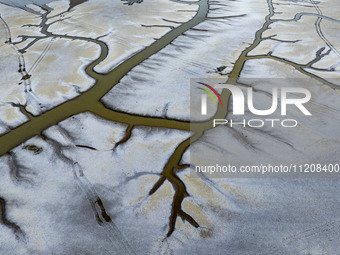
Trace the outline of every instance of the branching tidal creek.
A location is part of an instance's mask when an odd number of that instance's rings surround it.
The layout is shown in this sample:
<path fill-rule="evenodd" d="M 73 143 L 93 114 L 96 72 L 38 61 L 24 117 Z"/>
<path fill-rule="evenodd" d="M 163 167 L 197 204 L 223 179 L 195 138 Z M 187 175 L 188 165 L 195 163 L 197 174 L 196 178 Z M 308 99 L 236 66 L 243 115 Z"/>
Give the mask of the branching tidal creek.
<path fill-rule="evenodd" d="M 46 8 L 41 16 L 41 32 L 44 36 L 33 38 L 34 42 L 48 38 L 61 38 L 71 40 L 79 40 L 97 44 L 101 50 L 100 56 L 89 64 L 85 69 L 86 74 L 95 80 L 95 84 L 88 90 L 77 97 L 40 114 L 35 116 L 26 111 L 24 107 L 20 106 L 20 111 L 28 117 L 28 121 L 0 136 L 0 155 L 11 154 L 11 150 L 34 136 L 39 136 L 43 138 L 42 131 L 74 115 L 85 112 L 89 112 L 108 120 L 123 123 L 128 125 L 123 142 L 127 141 L 131 135 L 131 130 L 136 126 L 157 127 L 188 131 L 192 131 L 192 136 L 179 144 L 175 149 L 164 166 L 159 178 L 148 194 L 153 195 L 167 179 L 172 185 L 175 192 L 173 197 L 172 206 L 167 236 L 171 235 L 175 229 L 176 221 L 178 216 L 190 223 L 195 228 L 199 227 L 199 223 L 194 218 L 182 209 L 182 202 L 189 194 L 185 184 L 177 175 L 175 170 L 185 169 L 191 166 L 181 164 L 182 157 L 185 151 L 209 129 L 213 128 L 215 119 L 226 119 L 228 111 L 228 102 L 230 95 L 229 90 L 223 90 L 220 97 L 225 107 L 218 106 L 216 113 L 210 120 L 202 122 L 192 122 L 166 118 L 144 116 L 117 111 L 108 108 L 101 102 L 101 98 L 111 90 L 127 73 L 147 59 L 157 53 L 187 31 L 208 19 L 209 5 L 209 0 L 202 0 L 195 2 L 187 2 L 187 4 L 196 4 L 199 8 L 195 16 L 190 20 L 176 27 L 172 27 L 170 32 L 135 54 L 107 73 L 98 73 L 93 69 L 108 56 L 108 46 L 103 42 L 97 39 L 67 35 L 60 35 L 49 32 L 48 14 L 52 11 Z M 314 74 L 307 72 L 306 68 L 314 68 L 311 66 L 330 53 L 319 51 L 315 54 L 315 59 L 305 64 L 298 64 L 288 60 L 274 56 L 270 53 L 263 55 L 249 56 L 249 52 L 256 48 L 263 41 L 273 38 L 263 37 L 263 33 L 267 30 L 271 24 L 286 20 L 272 19 L 275 13 L 272 0 L 268 0 L 268 13 L 264 18 L 264 22 L 261 28 L 255 33 L 255 37 L 252 43 L 242 51 L 224 82 L 233 85 L 245 85 L 239 83 L 238 79 L 246 61 L 254 59 L 269 59 L 283 63 L 293 67 L 298 71 L 337 90 L 337 86 Z M 12 224 L 4 218 L 5 200 L 1 204 L 3 221 L 8 225 Z M 23 81 L 29 86 L 29 73 L 22 68 L 22 75 L 28 78 Z M 306 13 L 300 13 L 295 16 L 296 21 L 304 15 L 313 15 Z M 41 152 L 32 146 L 24 149 L 32 150 L 36 153 Z M 11 42 L 10 32 L 6 41 Z M 327 18 L 318 13 L 318 17 Z M 30 88 L 25 92 L 30 94 Z M 102 203 L 96 203 L 103 208 Z M 64 12 L 57 15 L 63 16 Z M 20 55 L 20 61 L 24 61 Z M 14 46 L 14 50 L 19 51 Z M 224 16 L 222 19 L 228 18 Z"/>

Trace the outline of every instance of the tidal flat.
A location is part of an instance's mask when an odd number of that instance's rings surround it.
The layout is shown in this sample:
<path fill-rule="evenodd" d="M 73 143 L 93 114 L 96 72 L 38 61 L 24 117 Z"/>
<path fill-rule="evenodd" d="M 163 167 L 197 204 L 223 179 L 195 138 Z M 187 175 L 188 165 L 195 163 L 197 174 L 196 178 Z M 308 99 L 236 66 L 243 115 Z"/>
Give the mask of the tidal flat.
<path fill-rule="evenodd" d="M 340 126 L 340 83 L 339 6 L 335 0 L 318 1 L 272 0 L 197 0 L 121 1 L 99 0 L 76 1 L 70 0 L 0 0 L 0 72 L 2 80 L 0 98 L 0 254 L 289 254 L 338 254 L 340 232 L 339 173 L 333 171 L 332 175 L 300 176 L 262 178 L 244 175 L 236 178 L 194 172 L 195 167 L 210 164 L 248 166 L 313 163 L 327 165 L 340 163 L 340 140 L 338 134 Z M 213 119 L 232 118 L 236 121 L 255 118 L 247 107 L 243 116 L 233 116 L 234 98 L 227 90 L 217 90 L 222 103 L 216 104 L 209 98 L 207 116 L 199 116 L 202 90 L 190 90 L 196 79 L 231 84 L 245 93 L 249 87 L 253 89 L 254 106 L 258 109 L 268 109 L 273 101 L 272 88 L 297 87 L 310 91 L 312 98 L 303 104 L 312 114 L 311 118 L 301 114 L 301 108 L 289 106 L 287 117 L 296 120 L 298 125 L 292 129 L 280 126 L 255 128 L 240 125 L 211 127 Z M 283 119 L 278 109 L 269 118 Z M 268 116 L 255 116 L 262 121 Z"/>

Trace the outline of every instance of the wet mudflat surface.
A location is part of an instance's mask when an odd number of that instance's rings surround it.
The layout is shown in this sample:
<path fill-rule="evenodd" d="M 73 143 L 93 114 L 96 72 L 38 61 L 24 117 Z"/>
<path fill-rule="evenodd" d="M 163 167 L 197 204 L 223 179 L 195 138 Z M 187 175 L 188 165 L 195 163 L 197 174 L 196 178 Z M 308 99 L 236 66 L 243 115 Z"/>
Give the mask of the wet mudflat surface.
<path fill-rule="evenodd" d="M 206 254 L 213 250 L 217 254 L 336 254 L 340 232 L 339 219 L 338 178 L 267 179 L 251 178 L 228 179 L 190 172 L 190 168 L 208 160 L 228 159 L 228 162 L 253 164 L 270 159 L 277 163 L 293 159 L 299 162 L 321 161 L 338 163 L 340 142 L 337 136 L 340 112 L 338 82 L 340 66 L 338 35 L 334 33 L 339 27 L 335 1 L 318 2 L 274 1 L 173 1 L 145 2 L 90 1 L 0 1 L 1 29 L 0 62 L 3 81 L 0 102 L 0 165 L 1 169 L 0 208 L 0 236 L 4 244 L 0 249 L 5 254 L 62 254 L 82 253 L 97 254 Z M 190 124 L 190 78 L 222 78 L 225 83 L 241 87 L 253 87 L 260 107 L 266 106 L 270 89 L 266 82 L 268 78 L 292 79 L 292 83 L 311 91 L 313 100 L 306 105 L 313 113 L 313 118 L 302 118 L 296 111 L 292 114 L 300 123 L 297 129 L 258 129 L 222 127 L 213 129 L 208 119 Z M 229 107 L 218 107 L 212 116 L 222 119 L 229 114 Z M 222 105 L 229 105 L 229 92 L 220 93 Z"/>

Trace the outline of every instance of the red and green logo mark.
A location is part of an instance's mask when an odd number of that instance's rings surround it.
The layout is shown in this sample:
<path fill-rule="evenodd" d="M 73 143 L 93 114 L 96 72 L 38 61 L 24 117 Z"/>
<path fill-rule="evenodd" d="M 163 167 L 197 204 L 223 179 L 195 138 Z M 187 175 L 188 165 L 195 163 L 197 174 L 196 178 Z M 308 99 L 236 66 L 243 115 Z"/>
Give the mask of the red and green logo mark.
<path fill-rule="evenodd" d="M 211 90 L 217 97 L 221 106 L 223 105 L 222 102 L 222 101 L 217 91 L 211 86 L 207 84 L 202 82 L 197 82 L 200 84 Z M 213 100 L 215 104 L 216 106 L 217 104 L 217 103 L 212 93 L 208 90 L 204 88 L 198 87 L 197 88 L 207 93 Z"/>

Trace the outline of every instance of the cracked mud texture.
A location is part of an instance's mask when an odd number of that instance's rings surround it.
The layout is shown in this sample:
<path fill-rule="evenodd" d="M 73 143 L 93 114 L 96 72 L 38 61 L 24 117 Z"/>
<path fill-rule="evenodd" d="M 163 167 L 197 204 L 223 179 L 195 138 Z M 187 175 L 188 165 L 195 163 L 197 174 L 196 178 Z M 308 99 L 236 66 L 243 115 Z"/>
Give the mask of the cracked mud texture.
<path fill-rule="evenodd" d="M 189 167 L 208 159 L 217 161 L 226 157 L 235 164 L 270 159 L 278 162 L 283 159 L 340 161 L 340 142 L 338 135 L 340 124 L 339 84 L 340 58 L 338 5 L 336 1 L 236 0 L 201 1 L 161 0 L 156 3 L 149 1 L 119 1 L 99 0 L 77 1 L 4 1 L 0 2 L 0 71 L 2 77 L 0 103 L 0 254 L 307 254 L 336 254 L 340 250 L 339 179 L 239 179 L 211 178 L 203 173 L 193 177 Z M 308 106 L 316 117 L 312 120 L 299 119 L 301 125 L 293 132 L 285 130 L 254 130 L 224 127 L 211 129 L 211 121 L 205 120 L 190 125 L 189 79 L 202 78 L 220 78 L 243 89 L 252 86 L 256 91 L 254 96 L 261 99 L 258 106 L 267 107 L 270 88 L 260 78 L 303 79 L 301 86 L 308 88 L 314 97 Z M 220 106 L 213 114 L 216 118 L 224 118 L 230 111 Z M 229 94 L 225 91 L 220 94 L 224 104 L 228 104 Z"/>

